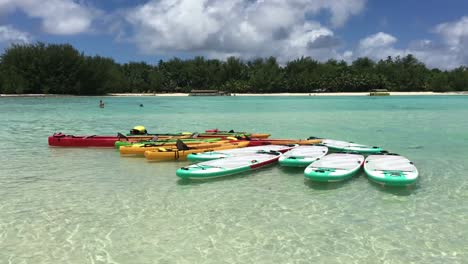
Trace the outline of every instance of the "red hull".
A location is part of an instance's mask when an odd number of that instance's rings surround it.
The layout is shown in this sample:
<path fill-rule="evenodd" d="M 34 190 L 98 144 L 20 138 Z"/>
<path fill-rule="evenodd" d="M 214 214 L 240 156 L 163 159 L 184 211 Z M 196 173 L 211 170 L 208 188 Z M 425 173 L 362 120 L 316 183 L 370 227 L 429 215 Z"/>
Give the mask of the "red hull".
<path fill-rule="evenodd" d="M 277 162 L 280 156 L 276 156 L 275 158 L 259 163 L 255 164 L 250 166 L 251 169 L 255 169 L 258 168 Z"/>
<path fill-rule="evenodd" d="M 259 140 L 255 139 L 256 140 L 250 140 L 249 143 L 248 147 L 257 146 L 267 145 L 271 145 L 272 143 L 268 141 Z"/>
<path fill-rule="evenodd" d="M 83 136 L 65 135 L 59 133 L 48 137 L 48 142 L 49 146 L 68 147 L 114 147 L 115 142 L 119 140 L 125 140 L 127 139 L 121 137 L 115 136 Z M 131 141 L 135 141 L 143 139 L 148 137 L 140 137 L 138 138 L 132 138 L 126 140 Z"/>

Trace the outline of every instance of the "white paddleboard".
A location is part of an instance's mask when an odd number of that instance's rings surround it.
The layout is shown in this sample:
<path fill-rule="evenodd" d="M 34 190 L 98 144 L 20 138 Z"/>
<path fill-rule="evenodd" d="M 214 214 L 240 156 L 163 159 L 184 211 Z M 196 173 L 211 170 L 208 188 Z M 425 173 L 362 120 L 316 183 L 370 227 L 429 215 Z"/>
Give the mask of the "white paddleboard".
<path fill-rule="evenodd" d="M 235 156 L 203 162 L 197 164 L 193 164 L 179 169 L 175 172 L 177 176 L 186 179 L 203 179 L 219 177 L 230 175 L 247 171 L 256 169 L 275 163 L 282 154 L 278 152 L 270 154 L 248 154 L 241 156 Z"/>
<path fill-rule="evenodd" d="M 345 180 L 350 178 L 357 173 L 364 162 L 364 156 L 359 154 L 335 153 L 327 155 L 311 164 L 305 169 L 304 174 L 306 178 L 316 181 L 328 182 L 332 182 Z"/>
<path fill-rule="evenodd" d="M 379 153 L 383 151 L 384 151 L 384 149 L 379 147 L 360 144 L 352 143 L 353 142 L 342 141 L 330 139 L 322 139 L 322 145 L 326 146 L 331 149 L 337 151 L 350 151 L 362 153 Z"/>
<path fill-rule="evenodd" d="M 302 167 L 306 167 L 313 162 L 321 158 L 327 154 L 328 148 L 324 146 L 312 146 L 302 145 L 304 146 L 299 146 L 288 151 L 284 153 L 282 157 L 279 158 L 279 162 L 281 166 Z"/>
<path fill-rule="evenodd" d="M 413 162 L 402 156 L 391 154 L 385 155 L 371 155 L 367 157 L 364 165 L 364 169 L 369 179 L 380 184 L 392 186 L 406 186 L 411 185 L 415 183 L 418 177 L 418 171 Z"/>
<path fill-rule="evenodd" d="M 206 161 L 211 160 L 236 156 L 265 152 L 285 152 L 299 145 L 293 145 L 289 146 L 283 145 L 265 145 L 263 146 L 257 146 L 225 150 L 196 153 L 189 154 L 187 157 L 188 160 L 194 162 Z"/>

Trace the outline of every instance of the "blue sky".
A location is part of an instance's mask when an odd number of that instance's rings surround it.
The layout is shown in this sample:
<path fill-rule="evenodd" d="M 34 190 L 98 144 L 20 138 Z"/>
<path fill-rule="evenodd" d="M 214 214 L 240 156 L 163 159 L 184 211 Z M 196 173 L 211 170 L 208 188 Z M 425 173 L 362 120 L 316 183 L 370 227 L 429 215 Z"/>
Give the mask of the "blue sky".
<path fill-rule="evenodd" d="M 167 59 L 175 56 L 185 58 L 201 55 L 211 58 L 223 59 L 229 56 L 236 56 L 246 59 L 257 57 L 276 56 L 281 63 L 303 56 L 309 56 L 322 62 L 331 58 L 350 62 L 359 57 L 366 56 L 376 60 L 390 56 L 402 56 L 411 53 L 430 67 L 449 69 L 468 64 L 468 17 L 468 0 L 437 1 L 433 0 L 398 0 L 388 1 L 366 0 L 203 0 L 76 0 L 2 0 L 0 4 L 0 49 L 4 49 L 12 43 L 32 43 L 39 41 L 50 43 L 69 43 L 89 55 L 100 55 L 114 58 L 117 62 L 140 61 L 155 63 L 160 59 Z"/>

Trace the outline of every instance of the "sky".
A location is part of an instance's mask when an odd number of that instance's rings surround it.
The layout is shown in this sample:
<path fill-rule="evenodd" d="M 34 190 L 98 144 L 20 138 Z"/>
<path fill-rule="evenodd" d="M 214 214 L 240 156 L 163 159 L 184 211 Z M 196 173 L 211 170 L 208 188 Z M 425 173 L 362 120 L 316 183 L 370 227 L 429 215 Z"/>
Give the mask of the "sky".
<path fill-rule="evenodd" d="M 360 57 L 368 57 L 375 60 L 412 54 L 431 68 L 450 69 L 468 65 L 468 0 L 394 0 L 390 1 L 376 0 L 186 0 L 0 0 L 0 51 L 6 49 L 13 43 L 68 43 L 88 55 L 99 55 L 114 58 L 117 62 L 144 61 L 152 64 L 175 57 L 187 59 L 196 56 L 221 59 L 234 56 L 247 60 L 252 58 L 275 56 L 281 64 L 305 56 L 321 61 L 335 59 L 350 62 Z"/>

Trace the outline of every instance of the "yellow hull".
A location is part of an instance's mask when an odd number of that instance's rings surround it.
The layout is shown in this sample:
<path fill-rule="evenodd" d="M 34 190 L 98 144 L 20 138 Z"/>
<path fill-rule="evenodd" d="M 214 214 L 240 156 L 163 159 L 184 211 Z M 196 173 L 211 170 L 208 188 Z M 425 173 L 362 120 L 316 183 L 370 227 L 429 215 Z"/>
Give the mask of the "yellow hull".
<path fill-rule="evenodd" d="M 144 155 L 145 151 L 157 151 L 160 149 L 172 149 L 176 148 L 176 147 L 175 143 L 166 143 L 168 144 L 163 144 L 156 146 L 146 146 L 143 144 L 135 144 L 131 146 L 121 146 L 119 149 L 121 155 Z M 229 142 L 230 141 L 224 140 L 220 141 L 212 142 L 186 143 L 186 145 L 190 148 L 198 149 L 203 148 L 203 149 L 210 148 L 219 147 Z"/>
<path fill-rule="evenodd" d="M 185 160 L 188 154 L 204 152 L 209 151 L 223 150 L 227 149 L 240 148 L 248 146 L 250 142 L 246 141 L 245 142 L 227 143 L 222 145 L 218 147 L 204 148 L 191 149 L 187 150 L 167 149 L 164 152 L 163 150 L 147 151 L 144 152 L 145 157 L 149 160 Z"/>

